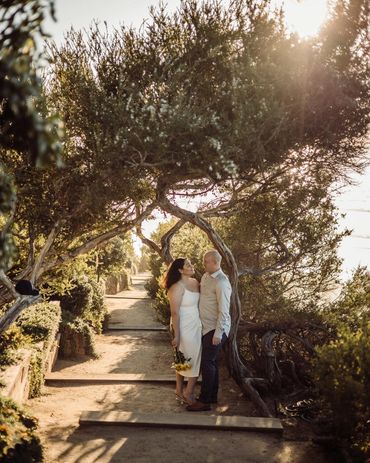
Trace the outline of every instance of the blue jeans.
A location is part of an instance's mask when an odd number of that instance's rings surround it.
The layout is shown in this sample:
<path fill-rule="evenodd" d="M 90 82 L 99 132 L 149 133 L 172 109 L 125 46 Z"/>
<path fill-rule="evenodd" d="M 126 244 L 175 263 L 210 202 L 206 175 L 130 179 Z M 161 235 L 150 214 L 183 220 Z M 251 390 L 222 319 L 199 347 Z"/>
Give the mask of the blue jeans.
<path fill-rule="evenodd" d="M 207 403 L 217 402 L 217 398 L 219 383 L 218 363 L 217 358 L 227 338 L 226 334 L 224 333 L 220 344 L 216 346 L 212 344 L 212 340 L 215 330 L 213 330 L 202 336 L 202 346 L 201 369 L 202 379 L 201 392 L 199 398 L 200 402 Z"/>

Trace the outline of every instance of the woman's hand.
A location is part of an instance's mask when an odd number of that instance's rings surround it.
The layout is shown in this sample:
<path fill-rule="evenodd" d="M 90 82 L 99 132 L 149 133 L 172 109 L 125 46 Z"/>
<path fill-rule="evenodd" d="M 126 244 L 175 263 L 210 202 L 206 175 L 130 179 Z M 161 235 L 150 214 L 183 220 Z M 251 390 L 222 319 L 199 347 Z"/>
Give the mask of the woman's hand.
<path fill-rule="evenodd" d="M 179 347 L 179 338 L 180 337 L 176 336 L 172 339 L 172 346 L 175 348 Z"/>

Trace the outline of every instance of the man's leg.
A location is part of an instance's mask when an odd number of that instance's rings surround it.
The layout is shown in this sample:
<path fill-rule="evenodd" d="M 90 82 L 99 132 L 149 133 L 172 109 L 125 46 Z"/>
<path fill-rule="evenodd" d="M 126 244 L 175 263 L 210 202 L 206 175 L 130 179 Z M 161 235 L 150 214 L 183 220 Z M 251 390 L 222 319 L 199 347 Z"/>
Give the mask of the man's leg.
<path fill-rule="evenodd" d="M 214 330 L 203 336 L 202 341 L 202 361 L 201 365 L 202 379 L 201 392 L 199 398 L 201 402 L 208 404 L 212 402 L 214 398 L 213 395 L 218 386 L 217 355 L 221 349 L 222 343 L 215 347 L 212 343 L 212 339 L 214 334 Z"/>
<path fill-rule="evenodd" d="M 217 403 L 217 399 L 219 386 L 219 371 L 218 360 L 218 356 L 227 339 L 227 337 L 224 333 L 221 341 L 221 345 L 217 346 L 219 348 L 218 351 L 216 358 L 215 367 L 216 368 L 212 392 L 211 395 L 211 403 Z"/>

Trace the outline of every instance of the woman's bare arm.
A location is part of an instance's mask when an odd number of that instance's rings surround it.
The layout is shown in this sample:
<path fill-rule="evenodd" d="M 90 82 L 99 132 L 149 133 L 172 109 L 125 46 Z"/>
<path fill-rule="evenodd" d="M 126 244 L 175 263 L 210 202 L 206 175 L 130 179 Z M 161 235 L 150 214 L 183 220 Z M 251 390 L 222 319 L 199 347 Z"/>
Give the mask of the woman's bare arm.
<path fill-rule="evenodd" d="M 170 303 L 170 307 L 172 320 L 172 324 L 174 331 L 174 337 L 172 343 L 173 347 L 178 347 L 180 342 L 180 325 L 179 310 L 183 296 L 184 292 L 184 288 L 182 284 L 176 284 L 172 285 L 168 292 L 168 298 Z"/>

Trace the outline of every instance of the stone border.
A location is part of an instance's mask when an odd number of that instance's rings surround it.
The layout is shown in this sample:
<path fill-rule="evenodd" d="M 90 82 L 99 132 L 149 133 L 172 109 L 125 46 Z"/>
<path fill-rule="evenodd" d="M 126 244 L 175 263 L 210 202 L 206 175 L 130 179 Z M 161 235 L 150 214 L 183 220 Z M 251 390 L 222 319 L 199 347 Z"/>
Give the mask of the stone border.
<path fill-rule="evenodd" d="M 28 398 L 29 386 L 29 370 L 32 351 L 30 350 L 23 349 L 18 352 L 22 358 L 16 365 L 11 365 L 4 370 L 1 375 L 1 380 L 5 383 L 5 387 L 0 389 L 1 394 L 14 400 L 19 403 L 23 403 Z"/>
<path fill-rule="evenodd" d="M 8 367 L 0 373 L 0 379 L 5 383 L 5 387 L 0 389 L 0 394 L 8 397 L 19 403 L 23 403 L 28 399 L 29 391 L 29 371 L 32 354 L 32 350 L 28 349 L 22 349 L 18 351 L 22 359 L 16 364 Z M 60 334 L 56 333 L 55 338 L 49 343 L 43 363 L 44 367 L 43 374 L 49 373 L 52 369 L 56 361 L 59 347 Z"/>

